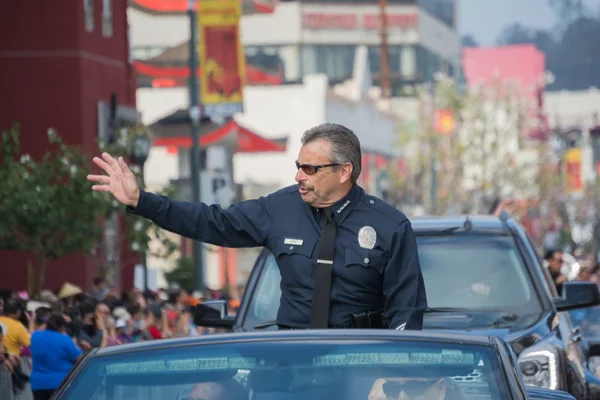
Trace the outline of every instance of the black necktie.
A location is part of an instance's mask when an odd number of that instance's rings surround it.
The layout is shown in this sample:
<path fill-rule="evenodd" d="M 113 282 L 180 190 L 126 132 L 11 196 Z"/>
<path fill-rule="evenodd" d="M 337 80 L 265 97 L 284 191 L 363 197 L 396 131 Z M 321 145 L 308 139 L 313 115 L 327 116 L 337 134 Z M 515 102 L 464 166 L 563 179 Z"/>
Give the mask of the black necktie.
<path fill-rule="evenodd" d="M 323 210 L 326 220 L 321 235 L 319 243 L 317 265 L 315 274 L 314 285 L 312 300 L 312 308 L 310 326 L 311 329 L 326 329 L 329 325 L 329 313 L 334 252 L 335 247 L 336 227 L 331 208 L 327 208 Z"/>

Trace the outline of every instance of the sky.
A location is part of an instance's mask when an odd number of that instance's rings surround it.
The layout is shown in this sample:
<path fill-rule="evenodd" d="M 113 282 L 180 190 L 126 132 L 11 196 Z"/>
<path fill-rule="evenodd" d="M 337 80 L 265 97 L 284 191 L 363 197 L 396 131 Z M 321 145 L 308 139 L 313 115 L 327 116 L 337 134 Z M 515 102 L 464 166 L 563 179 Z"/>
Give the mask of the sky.
<path fill-rule="evenodd" d="M 548 0 L 459 0 L 459 24 L 462 35 L 471 34 L 481 46 L 493 46 L 505 26 L 515 21 L 534 28 L 547 29 L 555 26 L 556 20 L 553 11 L 548 4 Z M 600 0 L 585 0 L 586 5 L 595 10 L 599 10 Z"/>

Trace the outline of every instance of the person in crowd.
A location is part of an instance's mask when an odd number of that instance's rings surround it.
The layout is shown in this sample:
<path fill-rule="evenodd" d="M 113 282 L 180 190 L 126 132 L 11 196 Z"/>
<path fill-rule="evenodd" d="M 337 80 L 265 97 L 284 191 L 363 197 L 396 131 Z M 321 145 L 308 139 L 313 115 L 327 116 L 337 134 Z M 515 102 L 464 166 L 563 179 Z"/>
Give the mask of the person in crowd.
<path fill-rule="evenodd" d="M 34 314 L 35 314 L 34 321 L 34 331 L 43 330 L 45 330 L 47 322 L 49 318 L 52 314 L 52 310 L 50 308 L 46 307 L 41 307 L 37 308 Z"/>
<path fill-rule="evenodd" d="M 93 281 L 93 286 L 91 294 L 94 299 L 99 302 L 102 302 L 109 291 L 105 286 L 105 282 L 103 278 L 101 277 L 96 277 Z"/>
<path fill-rule="evenodd" d="M 0 399 L 13 400 L 14 396 L 13 386 L 12 381 L 12 373 L 14 372 L 14 368 L 18 365 L 18 360 L 13 356 L 7 353 L 6 349 L 3 343 L 3 331 L 0 325 Z"/>
<path fill-rule="evenodd" d="M 117 319 L 115 322 L 115 336 L 121 344 L 132 343 L 133 341 L 133 337 L 131 331 L 130 321 L 126 321 L 122 319 Z"/>
<path fill-rule="evenodd" d="M 152 339 L 163 339 L 163 331 L 162 327 L 164 322 L 163 317 L 163 313 L 159 305 L 155 303 L 146 310 L 146 328 Z"/>
<path fill-rule="evenodd" d="M 76 346 L 72 339 L 67 334 L 67 322 L 62 314 L 53 314 L 49 317 L 45 330 L 34 332 L 31 339 L 32 362 L 33 368 L 31 375 L 31 385 L 35 400 L 48 400 L 59 386 L 82 355 L 82 350 Z"/>
<path fill-rule="evenodd" d="M 107 335 L 105 322 L 107 317 L 98 312 L 98 309 L 105 311 L 100 305 L 95 305 L 92 303 L 82 304 L 81 311 L 81 326 L 78 338 L 78 345 L 84 350 L 89 350 L 93 348 L 105 347 L 107 343 Z"/>
<path fill-rule="evenodd" d="M 21 353 L 22 347 L 27 347 L 30 345 L 31 333 L 34 327 L 34 322 L 32 317 L 29 313 L 25 313 L 28 320 L 28 328 L 20 321 L 23 312 L 21 304 L 16 300 L 11 300 L 4 305 L 4 315 L 0 316 L 0 326 L 4 333 L 3 342 L 7 352 L 18 357 Z"/>
<path fill-rule="evenodd" d="M 464 400 L 468 400 L 453 379 L 449 378 L 430 379 L 387 378 L 389 379 L 379 379 L 375 381 L 367 400 Z"/>
<path fill-rule="evenodd" d="M 248 395 L 244 387 L 241 383 L 234 379 L 229 379 L 224 381 L 214 382 L 203 382 L 196 384 L 192 387 L 184 390 L 177 396 L 177 400 L 248 400 Z"/>
<path fill-rule="evenodd" d="M 544 258 L 548 265 L 548 269 L 555 284 L 558 294 L 561 295 L 563 283 L 564 283 L 569 279 L 564 275 L 562 273 L 562 267 L 564 262 L 563 257 L 563 253 L 555 249 L 551 249 L 546 252 Z"/>

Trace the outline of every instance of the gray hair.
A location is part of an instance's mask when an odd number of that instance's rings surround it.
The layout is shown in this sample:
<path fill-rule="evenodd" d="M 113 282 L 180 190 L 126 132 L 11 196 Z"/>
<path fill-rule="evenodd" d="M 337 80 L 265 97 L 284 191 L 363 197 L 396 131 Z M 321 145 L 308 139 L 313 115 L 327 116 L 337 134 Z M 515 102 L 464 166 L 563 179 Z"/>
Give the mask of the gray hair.
<path fill-rule="evenodd" d="M 353 170 L 350 178 L 353 183 L 357 181 L 362 169 L 362 157 L 360 141 L 354 132 L 342 125 L 331 123 L 325 123 L 307 130 L 301 138 L 302 145 L 322 139 L 330 143 L 330 149 L 329 162 L 338 164 L 351 163 Z"/>

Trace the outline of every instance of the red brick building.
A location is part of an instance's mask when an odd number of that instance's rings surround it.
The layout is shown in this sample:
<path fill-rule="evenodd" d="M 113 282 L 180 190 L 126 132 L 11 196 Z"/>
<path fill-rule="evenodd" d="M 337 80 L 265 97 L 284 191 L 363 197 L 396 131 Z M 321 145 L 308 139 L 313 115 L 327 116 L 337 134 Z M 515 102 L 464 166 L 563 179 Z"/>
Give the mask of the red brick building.
<path fill-rule="evenodd" d="M 108 0 L 62 1 L 13 1 L 3 3 L 0 21 L 4 33 L 0 48 L 0 131 L 9 128 L 16 122 L 21 123 L 22 151 L 38 158 L 47 150 L 47 129 L 52 126 L 68 144 L 80 145 L 85 153 L 98 153 L 96 142 L 99 135 L 105 135 L 111 99 L 117 100 L 116 117 L 123 122 L 136 119 L 135 104 L 136 77 L 129 55 L 127 1 Z M 49 265 L 45 286 L 56 290 L 66 280 L 86 288 L 90 287 L 97 263 L 81 254 L 74 254 Z M 26 289 L 28 255 L 12 251 L 0 251 L 0 288 Z M 128 251 L 128 245 L 121 240 L 116 240 L 117 275 L 115 281 L 123 288 L 132 287 L 135 258 Z"/>

